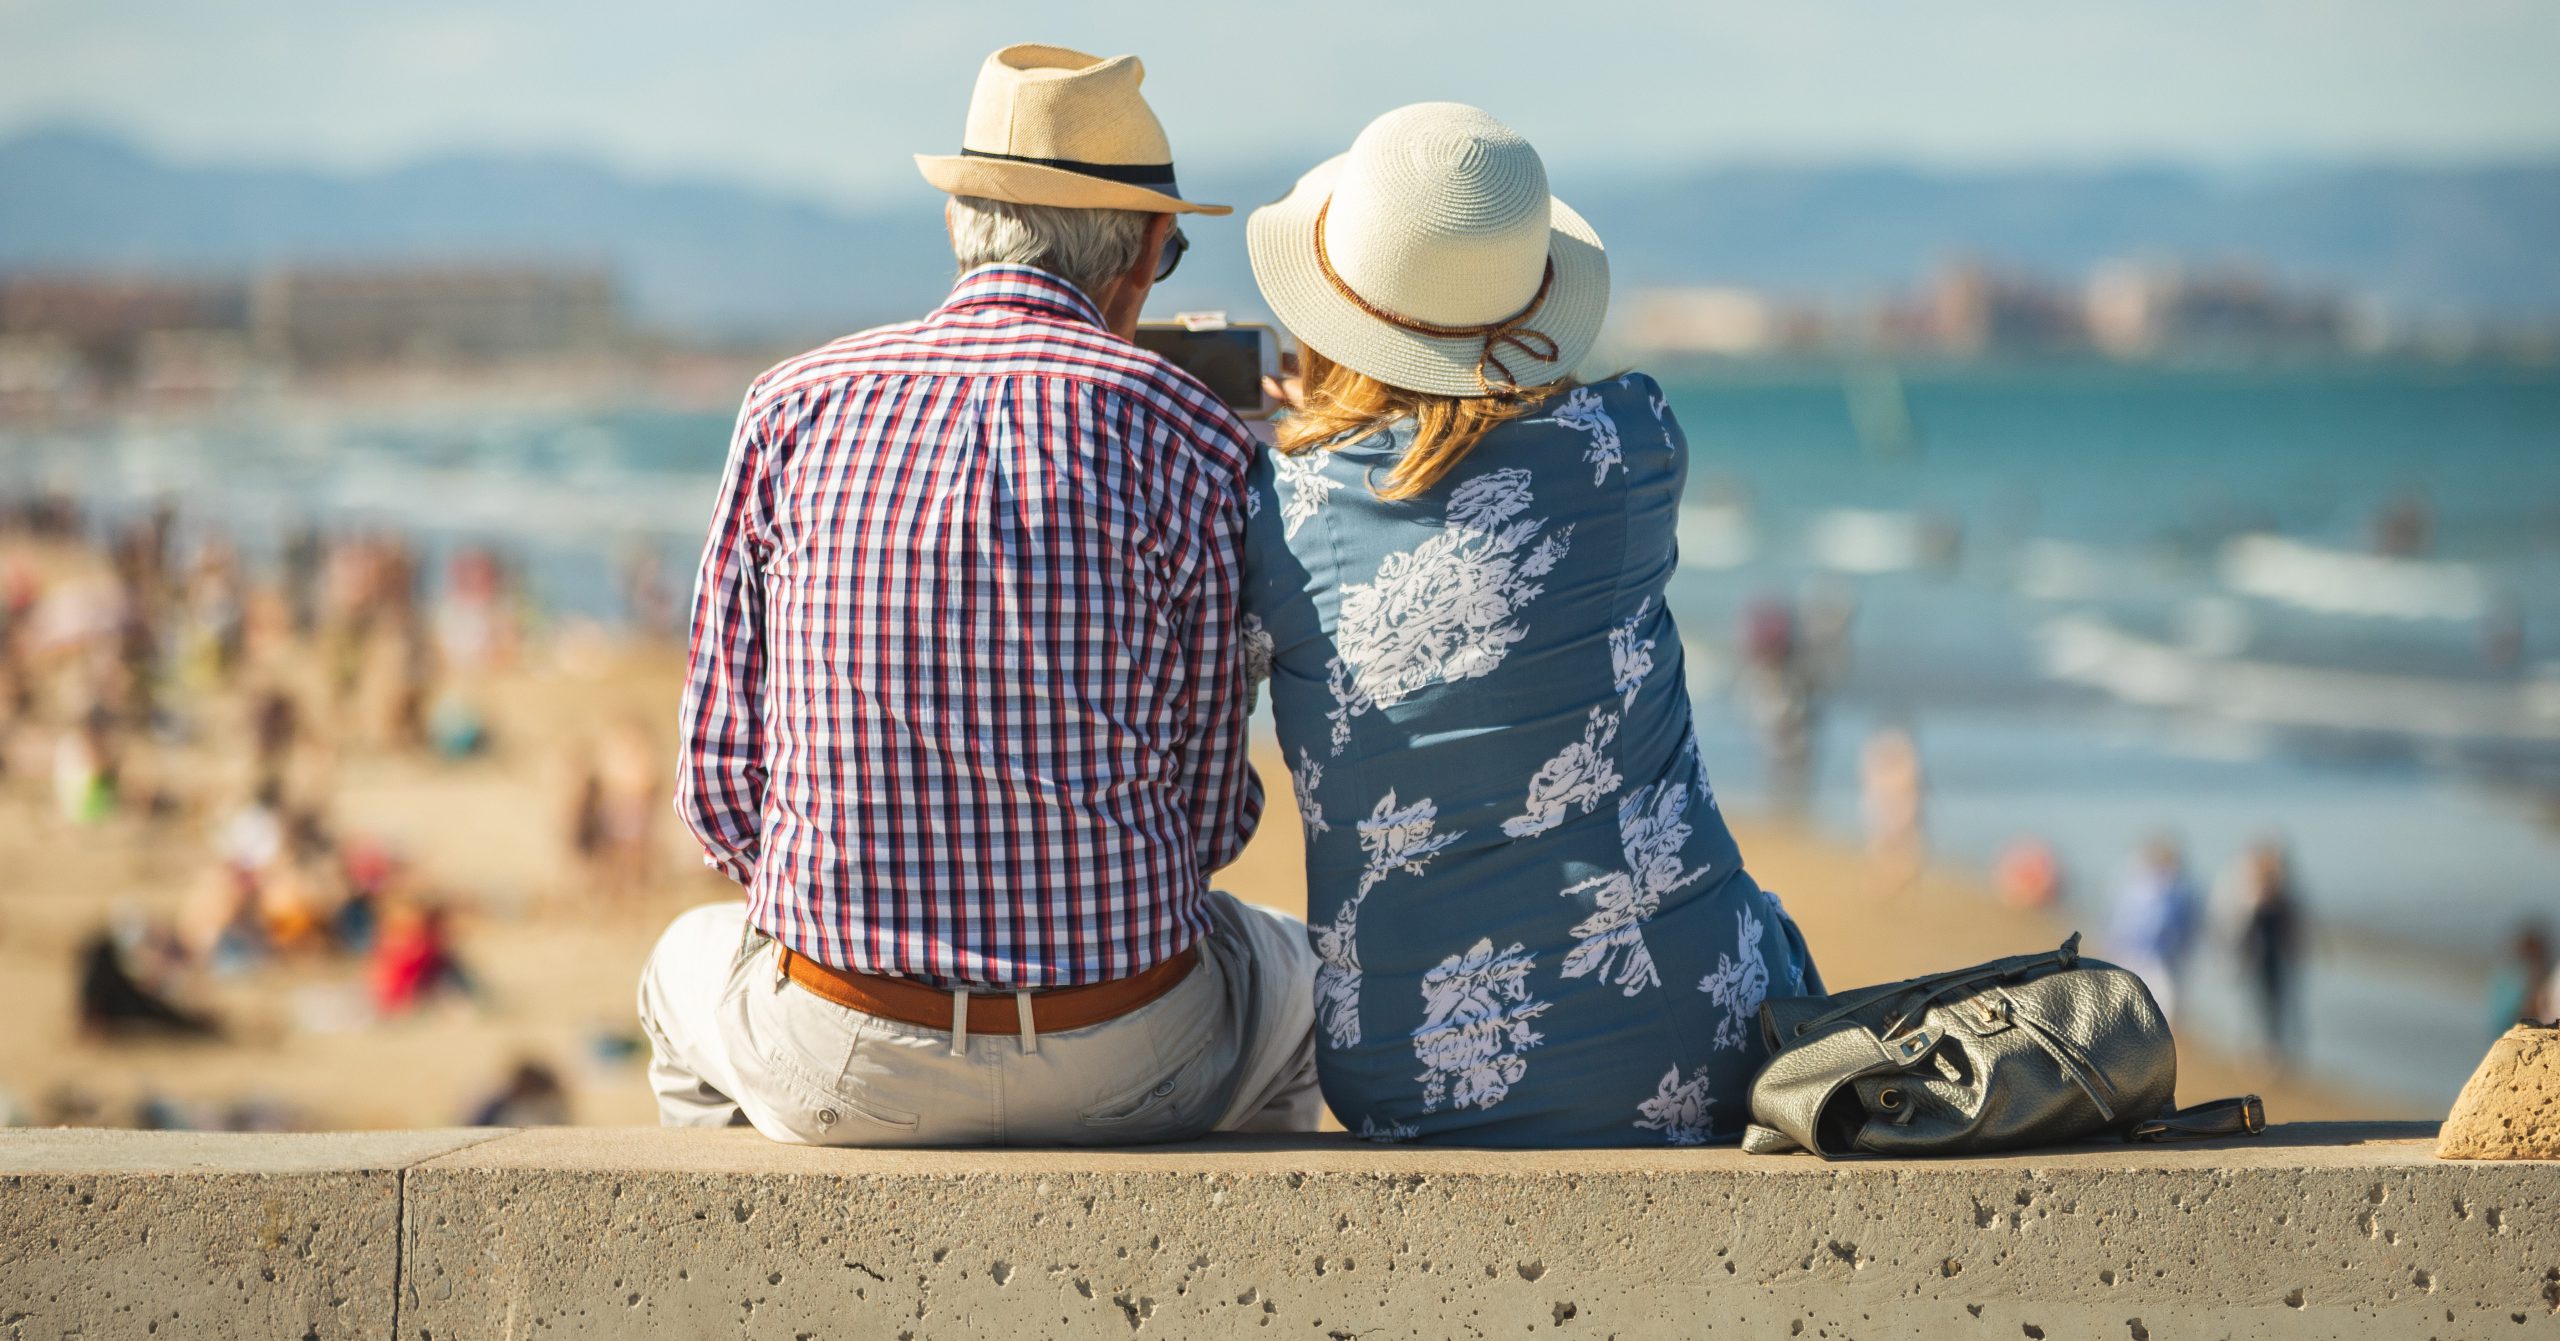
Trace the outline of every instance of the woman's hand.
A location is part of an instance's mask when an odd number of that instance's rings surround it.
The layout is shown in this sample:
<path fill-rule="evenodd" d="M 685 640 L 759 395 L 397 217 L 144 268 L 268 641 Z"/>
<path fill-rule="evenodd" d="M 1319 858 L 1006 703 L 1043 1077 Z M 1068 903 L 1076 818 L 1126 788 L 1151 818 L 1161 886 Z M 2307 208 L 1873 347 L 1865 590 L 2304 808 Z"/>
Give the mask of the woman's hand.
<path fill-rule="evenodd" d="M 1261 379 L 1265 396 L 1292 411 L 1303 409 L 1304 397 L 1303 379 L 1297 354 L 1291 351 L 1283 351 L 1280 357 L 1281 375 L 1277 377 L 1265 376 Z"/>

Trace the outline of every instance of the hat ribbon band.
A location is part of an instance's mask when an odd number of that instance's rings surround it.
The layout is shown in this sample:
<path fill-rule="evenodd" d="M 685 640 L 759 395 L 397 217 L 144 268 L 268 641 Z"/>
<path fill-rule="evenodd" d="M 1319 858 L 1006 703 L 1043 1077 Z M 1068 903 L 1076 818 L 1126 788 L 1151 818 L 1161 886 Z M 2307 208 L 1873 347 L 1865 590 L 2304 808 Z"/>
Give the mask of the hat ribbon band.
<path fill-rule="evenodd" d="M 959 152 L 965 157 L 989 159 L 1051 168 L 1123 184 L 1171 190 L 1175 183 L 1173 164 L 1114 164 L 1016 155 L 964 147 Z"/>
<path fill-rule="evenodd" d="M 1378 307 L 1353 290 L 1334 269 L 1324 241 L 1325 226 L 1331 203 L 1330 195 L 1317 211 L 1313 229 L 1315 254 L 1321 273 L 1338 295 L 1375 320 L 1409 332 L 1439 338 L 1478 338 L 1483 342 L 1474 374 L 1485 395 L 1504 398 L 1518 395 L 1523 390 L 1498 351 L 1507 346 L 1527 358 L 1552 363 L 1561 351 L 1554 338 L 1525 324 L 1540 307 L 1555 283 L 1555 264 L 1550 254 L 1538 288 L 1524 308 L 1502 321 L 1470 326 L 1446 326 L 1414 320 Z"/>

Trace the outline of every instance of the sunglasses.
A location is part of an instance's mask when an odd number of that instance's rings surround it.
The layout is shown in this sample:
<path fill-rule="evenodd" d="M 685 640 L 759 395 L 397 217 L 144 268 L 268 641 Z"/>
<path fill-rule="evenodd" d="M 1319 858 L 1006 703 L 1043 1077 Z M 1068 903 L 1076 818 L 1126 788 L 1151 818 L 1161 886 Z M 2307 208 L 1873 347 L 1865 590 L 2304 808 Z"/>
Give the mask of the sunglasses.
<path fill-rule="evenodd" d="M 1185 234 L 1177 225 L 1168 234 L 1160 252 L 1155 281 L 1160 283 L 1171 276 L 1177 269 L 1190 244 Z"/>

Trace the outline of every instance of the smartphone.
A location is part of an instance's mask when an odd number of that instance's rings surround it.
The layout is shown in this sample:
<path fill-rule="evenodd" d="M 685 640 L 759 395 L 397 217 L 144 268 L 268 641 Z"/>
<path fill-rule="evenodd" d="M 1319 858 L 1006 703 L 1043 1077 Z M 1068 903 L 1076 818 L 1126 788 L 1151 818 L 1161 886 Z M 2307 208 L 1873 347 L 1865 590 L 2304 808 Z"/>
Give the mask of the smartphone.
<path fill-rule="evenodd" d="M 1174 363 L 1206 386 L 1244 420 L 1268 419 L 1279 407 L 1265 393 L 1262 378 L 1280 376 L 1281 362 L 1278 334 L 1271 326 L 1256 323 L 1230 324 L 1217 315 L 1187 315 L 1168 321 L 1140 323 L 1135 343 Z"/>

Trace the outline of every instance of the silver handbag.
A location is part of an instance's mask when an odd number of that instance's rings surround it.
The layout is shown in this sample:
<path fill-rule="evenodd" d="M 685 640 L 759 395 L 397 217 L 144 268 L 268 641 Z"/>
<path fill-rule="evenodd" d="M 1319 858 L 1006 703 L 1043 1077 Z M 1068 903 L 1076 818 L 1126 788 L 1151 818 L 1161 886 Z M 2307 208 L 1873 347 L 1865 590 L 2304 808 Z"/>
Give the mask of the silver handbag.
<path fill-rule="evenodd" d="M 2262 1132 L 2264 1108 L 2255 1095 L 2172 1112 L 2177 1057 L 2170 1027 L 2142 979 L 2119 966 L 2081 955 L 2076 931 L 2058 950 L 1833 995 L 1769 999 L 1761 1007 L 1759 1025 L 1772 1054 L 1750 1087 L 1752 1117 L 1742 1147 L 1753 1154 L 1805 1150 L 1827 1159 L 1851 1155 L 1922 1156 L 1970 1154 L 2073 1141 L 2117 1130 L 2129 1140 L 2164 1140 Z"/>

